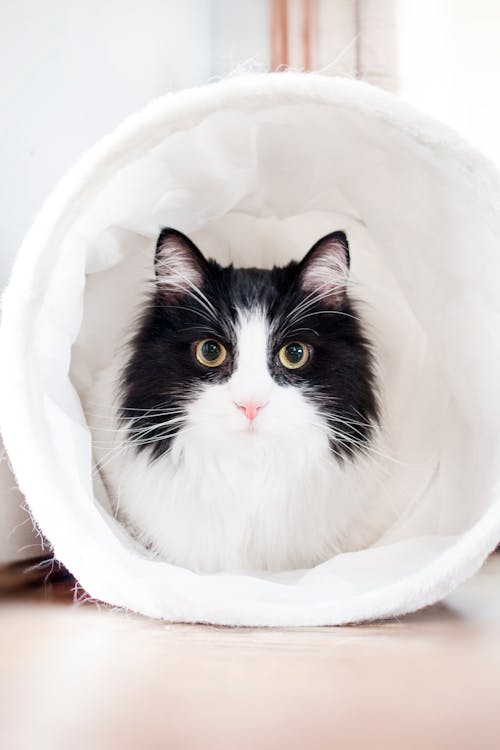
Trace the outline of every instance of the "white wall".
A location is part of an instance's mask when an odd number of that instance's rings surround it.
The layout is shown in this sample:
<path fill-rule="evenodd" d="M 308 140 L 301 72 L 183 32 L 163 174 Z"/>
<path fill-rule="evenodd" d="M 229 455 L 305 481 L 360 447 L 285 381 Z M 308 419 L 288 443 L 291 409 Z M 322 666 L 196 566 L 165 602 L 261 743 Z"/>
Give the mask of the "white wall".
<path fill-rule="evenodd" d="M 500 0 L 402 0 L 398 1 L 400 76 L 400 93 L 406 99 L 460 131 L 468 140 L 500 165 L 500 100 L 499 85 L 500 63 Z"/>
<path fill-rule="evenodd" d="M 210 6 L 211 14 L 211 37 L 212 75 L 216 77 L 225 75 L 243 65 L 245 69 L 265 70 L 269 68 L 270 59 L 270 5 L 269 0 L 211 0 Z"/>

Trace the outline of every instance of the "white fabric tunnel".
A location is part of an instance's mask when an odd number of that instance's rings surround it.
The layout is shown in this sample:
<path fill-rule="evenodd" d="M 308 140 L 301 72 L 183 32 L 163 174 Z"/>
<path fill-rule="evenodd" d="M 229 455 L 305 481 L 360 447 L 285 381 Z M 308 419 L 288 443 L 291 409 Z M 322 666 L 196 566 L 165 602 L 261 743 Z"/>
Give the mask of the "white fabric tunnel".
<path fill-rule="evenodd" d="M 167 620 L 253 625 L 321 625 L 354 622 L 405 613 L 439 600 L 478 568 L 500 539 L 500 335 L 500 183 L 496 170 L 452 132 L 391 95 L 356 81 L 305 74 L 238 75 L 211 85 L 162 97 L 129 119 L 82 158 L 47 201 L 22 246 L 4 299 L 0 343 L 0 415 L 2 436 L 15 477 L 36 522 L 62 562 L 93 598 Z M 312 569 L 278 574 L 198 574 L 150 558 L 108 512 L 104 489 L 93 467 L 92 446 L 82 404 L 136 312 L 151 265 L 156 237 L 162 226 L 173 226 L 188 234 L 209 255 L 223 263 L 267 267 L 301 257 L 314 241 L 331 230 L 345 230 L 351 245 L 353 284 L 380 358 L 380 373 L 394 436 L 387 492 L 405 500 L 403 515 L 372 548 L 335 557 Z"/>

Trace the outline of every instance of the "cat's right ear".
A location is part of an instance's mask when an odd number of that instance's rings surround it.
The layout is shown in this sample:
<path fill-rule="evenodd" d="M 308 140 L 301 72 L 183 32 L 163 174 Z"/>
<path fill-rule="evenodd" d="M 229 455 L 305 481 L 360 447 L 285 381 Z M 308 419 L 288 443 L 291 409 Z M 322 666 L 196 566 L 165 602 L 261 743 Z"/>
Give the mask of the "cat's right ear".
<path fill-rule="evenodd" d="M 204 278 L 207 268 L 207 261 L 193 242 L 181 232 L 171 228 L 164 228 L 161 232 L 157 243 L 155 257 L 155 270 L 158 289 L 167 301 L 172 301 L 199 288 L 203 285 Z"/>

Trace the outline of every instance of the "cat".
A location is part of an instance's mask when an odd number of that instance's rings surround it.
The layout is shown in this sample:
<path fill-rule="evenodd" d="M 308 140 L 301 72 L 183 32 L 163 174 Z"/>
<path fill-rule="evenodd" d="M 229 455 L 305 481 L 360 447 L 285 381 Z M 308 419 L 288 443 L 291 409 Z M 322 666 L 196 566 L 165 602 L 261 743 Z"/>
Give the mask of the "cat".
<path fill-rule="evenodd" d="M 301 261 L 270 269 L 224 267 L 206 257 L 187 236 L 168 227 L 159 235 L 154 262 L 155 278 L 135 331 L 121 355 L 116 355 L 93 391 L 93 402 L 112 410 L 92 423 L 95 456 L 116 515 L 154 557 L 202 573 L 226 571 L 280 571 L 312 567 L 338 553 L 363 548 L 381 536 L 390 514 L 377 492 L 385 477 L 378 457 L 382 432 L 375 356 L 349 290 L 349 247 L 346 235 L 339 230 L 319 239 Z"/>

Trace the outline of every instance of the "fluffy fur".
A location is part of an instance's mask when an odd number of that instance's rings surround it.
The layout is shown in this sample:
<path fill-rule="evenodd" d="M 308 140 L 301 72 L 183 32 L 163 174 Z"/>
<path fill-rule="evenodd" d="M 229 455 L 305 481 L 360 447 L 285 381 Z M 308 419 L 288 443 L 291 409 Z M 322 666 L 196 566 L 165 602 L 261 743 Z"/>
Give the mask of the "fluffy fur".
<path fill-rule="evenodd" d="M 301 262 L 270 270 L 226 268 L 206 259 L 187 237 L 169 228 L 159 236 L 155 260 L 156 282 L 124 358 L 116 357 L 97 385 L 95 401 L 112 409 L 108 416 L 93 420 L 94 444 L 99 466 L 118 515 L 153 554 L 178 565 L 205 572 L 242 569 L 284 570 L 313 566 L 340 551 L 355 550 L 375 540 L 387 524 L 391 510 L 375 503 L 373 485 L 382 481 L 383 471 L 377 458 L 381 444 L 373 356 L 347 288 L 349 261 L 347 238 L 340 231 L 318 241 Z M 224 362 L 213 369 L 196 360 L 196 342 L 207 339 L 222 343 L 228 352 Z M 310 355 L 305 367 L 289 370 L 280 362 L 279 349 L 292 342 L 300 342 Z"/>

